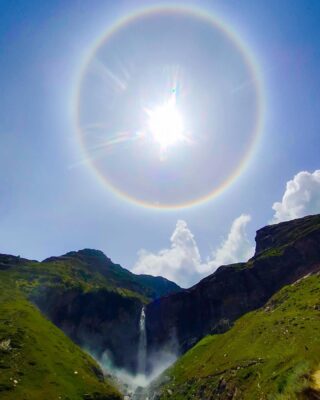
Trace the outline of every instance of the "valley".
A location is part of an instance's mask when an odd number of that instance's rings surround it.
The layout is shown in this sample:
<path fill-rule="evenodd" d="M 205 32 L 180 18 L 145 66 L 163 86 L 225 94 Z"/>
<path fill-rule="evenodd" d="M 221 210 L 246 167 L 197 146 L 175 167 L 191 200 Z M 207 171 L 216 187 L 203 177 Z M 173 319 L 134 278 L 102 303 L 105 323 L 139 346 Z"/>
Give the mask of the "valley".
<path fill-rule="evenodd" d="M 186 290 L 163 278 L 144 275 L 136 275 L 114 263 L 98 250 L 85 249 L 38 262 L 8 255 L 0 255 L 1 295 L 0 352 L 0 398 L 11 400 L 19 397 L 28 400 L 47 399 L 65 399 L 110 400 L 123 398 L 136 400 L 199 399 L 319 399 L 318 379 L 320 344 L 317 333 L 320 327 L 320 215 L 315 215 L 266 227 L 257 232 L 255 256 L 245 263 L 223 266 L 191 288 Z"/>

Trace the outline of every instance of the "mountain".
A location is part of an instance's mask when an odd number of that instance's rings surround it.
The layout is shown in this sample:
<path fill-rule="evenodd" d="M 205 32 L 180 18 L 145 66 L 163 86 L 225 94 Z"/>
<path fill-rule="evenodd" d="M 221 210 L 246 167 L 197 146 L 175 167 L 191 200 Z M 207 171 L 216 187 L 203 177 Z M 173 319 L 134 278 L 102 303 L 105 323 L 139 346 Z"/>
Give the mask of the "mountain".
<path fill-rule="evenodd" d="M 161 277 L 155 277 L 144 275 L 136 275 L 114 263 L 99 250 L 85 249 L 75 252 L 70 252 L 60 257 L 51 257 L 42 262 L 30 261 L 12 256 L 0 256 L 0 270 L 5 270 L 12 280 L 19 283 L 19 288 L 32 303 L 36 305 L 47 318 L 60 328 L 76 343 L 94 355 L 99 360 L 107 349 L 115 367 L 124 368 L 132 372 L 136 370 L 139 332 L 139 321 L 142 307 L 152 300 L 169 293 L 181 290 L 176 284 Z"/>
<path fill-rule="evenodd" d="M 168 364 L 176 356 L 182 357 L 147 390 L 138 389 L 139 399 L 223 399 L 263 399 L 319 399 L 319 357 L 320 347 L 317 333 L 320 328 L 319 306 L 320 279 L 320 214 L 265 227 L 256 232 L 256 254 L 247 262 L 224 266 L 191 288 L 184 290 L 164 278 L 134 274 L 114 263 L 100 251 L 89 249 L 71 252 L 39 262 L 9 255 L 0 255 L 0 398 L 35 400 L 41 399 L 100 400 L 115 400 L 121 397 L 110 381 L 104 377 L 96 363 L 87 353 L 92 354 L 96 360 L 107 360 L 116 368 L 134 375 L 137 371 L 139 355 L 146 361 L 146 373 Z M 141 354 L 140 343 L 144 346 Z"/>
<path fill-rule="evenodd" d="M 122 267 L 118 264 L 114 264 L 102 251 L 90 249 L 85 249 L 78 251 L 73 251 L 59 257 L 51 257 L 43 261 L 44 263 L 65 264 L 81 265 L 91 273 L 96 273 L 105 277 L 109 287 L 121 288 L 129 290 L 140 294 L 148 299 L 155 299 L 181 290 L 181 288 L 176 284 L 162 277 L 156 277 L 148 275 L 137 275 Z"/>
<path fill-rule="evenodd" d="M 76 345 L 60 330 L 43 316 L 40 312 L 26 297 L 20 289 L 25 283 L 25 270 L 15 273 L 29 261 L 12 256 L 0 255 L 1 288 L 0 293 L 0 399 L 13 400 L 24 399 L 28 400 L 57 399 L 90 400 L 120 400 L 122 397 L 109 381 L 105 379 L 96 362 Z"/>
<path fill-rule="evenodd" d="M 320 274 L 316 273 L 285 287 L 276 294 L 260 309 L 249 313 L 239 319 L 230 330 L 222 334 L 217 334 L 206 337 L 184 355 L 155 382 L 149 392 L 150 399 L 155 400 L 215 399 L 226 400 L 232 399 L 237 400 L 265 400 L 269 399 L 282 400 L 315 400 L 320 398 L 320 366 L 319 362 L 320 346 Z"/>
<path fill-rule="evenodd" d="M 320 215 L 315 215 L 266 227 L 258 231 L 256 237 L 256 252 L 253 258 L 247 262 L 226 266 L 222 266 L 214 273 L 201 281 L 190 289 L 161 298 L 148 304 L 146 308 L 146 325 L 148 341 L 148 350 L 149 358 L 153 358 L 165 348 L 170 351 L 180 354 L 189 349 L 207 334 L 224 332 L 232 327 L 234 321 L 246 313 L 264 305 L 272 295 L 284 286 L 293 282 L 309 273 L 320 270 Z"/>

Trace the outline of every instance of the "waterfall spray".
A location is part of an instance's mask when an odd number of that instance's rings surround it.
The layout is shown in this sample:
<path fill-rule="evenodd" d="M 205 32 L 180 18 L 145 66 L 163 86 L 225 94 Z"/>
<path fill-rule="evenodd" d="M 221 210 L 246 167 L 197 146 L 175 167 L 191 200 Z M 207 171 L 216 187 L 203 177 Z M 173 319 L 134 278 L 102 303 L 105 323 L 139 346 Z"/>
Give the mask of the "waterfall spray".
<path fill-rule="evenodd" d="M 145 307 L 142 307 L 139 324 L 139 337 L 138 358 L 138 366 L 137 370 L 138 374 L 145 374 L 146 372 L 146 359 L 147 345 L 146 328 L 145 317 L 146 319 L 145 311 Z"/>

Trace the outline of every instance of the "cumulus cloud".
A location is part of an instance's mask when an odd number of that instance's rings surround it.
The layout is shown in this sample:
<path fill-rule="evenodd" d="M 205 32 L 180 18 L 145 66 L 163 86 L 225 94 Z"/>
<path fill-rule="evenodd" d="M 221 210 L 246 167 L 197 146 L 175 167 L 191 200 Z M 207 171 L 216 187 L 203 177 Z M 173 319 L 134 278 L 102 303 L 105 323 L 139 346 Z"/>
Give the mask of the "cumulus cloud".
<path fill-rule="evenodd" d="M 183 287 L 188 287 L 195 283 L 204 276 L 215 271 L 220 265 L 232 263 L 246 260 L 252 256 L 254 249 L 247 237 L 245 229 L 247 224 L 251 219 L 249 215 L 241 215 L 233 221 L 230 231 L 227 237 L 205 262 L 203 262 L 194 236 L 188 227 L 186 222 L 182 220 L 178 220 L 174 231 L 170 239 L 171 244 L 169 248 L 153 253 L 143 249 L 139 251 L 137 261 L 133 268 L 133 272 L 140 274 L 142 273 L 157 276 L 163 276 L 178 283 Z"/>
<path fill-rule="evenodd" d="M 254 251 L 254 247 L 249 240 L 246 233 L 246 228 L 247 224 L 251 221 L 251 216 L 243 214 L 236 218 L 233 222 L 229 233 L 227 237 L 213 254 L 211 261 L 209 258 L 208 263 L 210 267 L 215 269 L 221 265 L 224 265 L 248 260 L 253 255 Z"/>
<path fill-rule="evenodd" d="M 275 202 L 272 207 L 275 213 L 271 222 L 276 223 L 293 219 L 320 212 L 320 170 L 317 170 L 312 173 L 306 171 L 302 171 L 295 175 L 293 179 L 287 182 L 285 191 L 281 202 Z"/>

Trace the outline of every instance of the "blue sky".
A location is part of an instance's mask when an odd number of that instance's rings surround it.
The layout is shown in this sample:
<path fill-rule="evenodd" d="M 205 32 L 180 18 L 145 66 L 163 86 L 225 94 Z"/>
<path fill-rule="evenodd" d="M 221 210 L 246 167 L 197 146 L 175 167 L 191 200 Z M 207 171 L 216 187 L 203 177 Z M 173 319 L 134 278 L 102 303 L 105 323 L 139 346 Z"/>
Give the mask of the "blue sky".
<path fill-rule="evenodd" d="M 233 28 L 256 56 L 264 82 L 266 103 L 265 124 L 262 137 L 245 171 L 219 196 L 204 204 L 191 208 L 172 211 L 158 211 L 137 206 L 116 196 L 103 185 L 86 165 L 74 168 L 81 158 L 72 113 L 72 97 L 80 68 L 84 59 L 96 41 L 111 24 L 129 11 L 153 2 L 133 1 L 1 1 L 0 49 L 0 251 L 38 259 L 86 247 L 101 249 L 116 262 L 131 269 L 136 264 L 139 250 L 144 249 L 150 254 L 158 255 L 159 250 L 170 248 L 170 238 L 178 220 L 185 221 L 197 244 L 202 260 L 206 260 L 228 235 L 233 221 L 243 214 L 251 216 L 251 221 L 244 222 L 249 240 L 253 240 L 255 230 L 268 223 L 274 216 L 273 203 L 282 200 L 286 183 L 301 171 L 313 172 L 319 168 L 320 140 L 319 130 L 320 122 L 320 3 L 316 1 L 241 1 L 217 1 L 177 2 L 177 4 L 194 4 L 214 14 Z M 304 210 L 286 214 L 293 217 L 317 210 L 319 187 L 314 184 L 310 190 L 313 209 L 304 203 Z"/>

